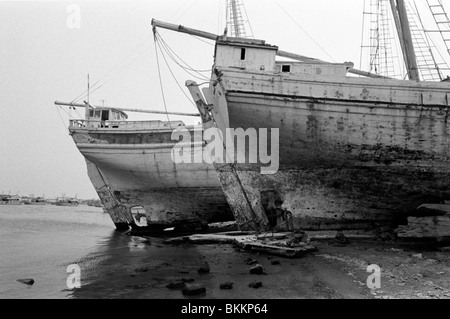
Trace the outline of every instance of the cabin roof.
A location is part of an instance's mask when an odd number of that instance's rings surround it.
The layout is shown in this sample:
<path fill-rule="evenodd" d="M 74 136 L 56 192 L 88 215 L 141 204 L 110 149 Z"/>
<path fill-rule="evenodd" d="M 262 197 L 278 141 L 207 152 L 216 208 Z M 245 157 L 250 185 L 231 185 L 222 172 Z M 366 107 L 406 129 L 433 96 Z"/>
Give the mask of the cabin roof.
<path fill-rule="evenodd" d="M 260 48 L 263 47 L 266 49 L 278 50 L 278 46 L 267 44 L 266 44 L 264 40 L 252 39 L 245 38 L 229 37 L 228 37 L 221 36 L 217 39 L 216 44 L 222 44 L 235 46 L 256 47 Z"/>
<path fill-rule="evenodd" d="M 111 111 L 109 110 L 114 111 L 120 113 L 126 118 L 128 118 L 128 116 L 125 112 L 115 108 L 107 107 L 98 107 L 92 108 L 93 107 L 89 108 L 92 110 L 101 111 L 106 110 Z"/>

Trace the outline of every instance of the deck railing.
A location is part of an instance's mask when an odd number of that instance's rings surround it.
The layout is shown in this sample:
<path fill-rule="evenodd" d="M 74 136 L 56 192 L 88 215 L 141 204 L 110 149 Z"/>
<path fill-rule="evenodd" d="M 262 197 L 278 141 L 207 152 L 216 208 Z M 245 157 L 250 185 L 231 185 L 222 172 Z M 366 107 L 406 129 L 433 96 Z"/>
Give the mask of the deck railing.
<path fill-rule="evenodd" d="M 178 126 L 184 126 L 184 122 L 178 121 L 167 122 L 150 120 L 151 121 L 109 121 L 91 120 L 75 119 L 69 121 L 69 128 L 76 128 L 94 130 L 101 130 L 118 129 L 122 130 L 153 129 L 161 129 L 168 128 L 166 129 L 174 128 Z"/>

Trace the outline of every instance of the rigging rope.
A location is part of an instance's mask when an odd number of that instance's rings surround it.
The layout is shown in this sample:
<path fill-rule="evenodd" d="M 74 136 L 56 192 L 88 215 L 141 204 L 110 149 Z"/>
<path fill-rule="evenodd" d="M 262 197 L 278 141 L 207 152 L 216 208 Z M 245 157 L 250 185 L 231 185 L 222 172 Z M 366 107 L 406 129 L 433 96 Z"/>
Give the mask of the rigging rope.
<path fill-rule="evenodd" d="M 193 68 L 175 53 L 169 46 L 161 37 L 157 32 L 158 39 L 169 56 L 174 62 L 182 68 L 190 75 L 197 78 L 198 79 L 203 79 L 201 80 L 209 79 L 204 75 L 199 72 L 209 73 L 212 70 L 198 70 Z M 186 67 L 180 64 L 173 55 L 174 55 L 182 62 L 186 65 Z M 198 74 L 201 78 L 198 77 L 194 75 L 187 71 L 188 70 L 192 71 Z"/>
<path fill-rule="evenodd" d="M 157 41 L 156 32 L 154 38 L 154 43 L 156 56 L 157 66 L 159 79 L 162 96 L 164 106 L 166 113 L 167 118 L 170 129 L 173 129 L 171 125 L 171 124 L 167 108 L 164 91 L 161 74 L 160 69 L 159 57 L 157 47 Z"/>
<path fill-rule="evenodd" d="M 189 101 L 192 105 L 193 103 L 194 107 L 196 107 L 195 103 L 192 100 L 185 92 L 176 79 L 176 78 L 172 71 L 164 54 L 162 54 L 162 55 L 167 67 L 169 70 L 175 82 L 185 96 Z M 159 42 L 157 42 L 159 48 L 162 53 L 161 47 Z"/>
<path fill-rule="evenodd" d="M 317 45 L 319 49 L 320 49 L 334 62 L 336 62 L 331 55 L 326 52 L 327 51 L 311 37 L 296 21 L 279 3 L 275 0 L 275 2 L 278 6 L 293 22 L 299 27 L 301 31 L 303 31 L 310 40 L 314 42 L 313 43 Z"/>

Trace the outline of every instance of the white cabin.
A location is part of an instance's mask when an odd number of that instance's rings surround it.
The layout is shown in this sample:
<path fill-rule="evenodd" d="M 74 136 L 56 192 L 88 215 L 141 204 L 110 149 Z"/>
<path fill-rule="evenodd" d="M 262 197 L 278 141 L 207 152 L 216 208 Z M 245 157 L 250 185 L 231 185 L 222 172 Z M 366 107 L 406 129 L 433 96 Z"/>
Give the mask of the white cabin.
<path fill-rule="evenodd" d="M 262 40 L 238 38 L 229 38 L 223 37 L 216 42 L 215 57 L 215 68 L 232 68 L 249 71 L 281 73 L 296 75 L 301 75 L 322 76 L 340 78 L 345 78 L 347 73 L 348 68 L 354 65 L 350 63 L 343 63 L 313 62 L 307 61 L 303 62 L 279 61 L 275 61 L 279 47 L 267 44 Z"/>
<path fill-rule="evenodd" d="M 89 112 L 89 127 L 104 127 L 106 122 L 109 121 L 122 121 L 127 120 L 128 116 L 125 112 L 112 108 L 108 108 L 104 107 L 106 108 L 100 108 L 90 109 Z"/>
<path fill-rule="evenodd" d="M 216 42 L 215 57 L 215 67 L 234 68 L 258 71 L 267 71 L 271 72 L 274 70 L 276 53 L 277 53 L 278 47 L 266 44 L 263 41 L 259 40 L 236 38 L 230 38 L 227 40 L 219 40 Z"/>

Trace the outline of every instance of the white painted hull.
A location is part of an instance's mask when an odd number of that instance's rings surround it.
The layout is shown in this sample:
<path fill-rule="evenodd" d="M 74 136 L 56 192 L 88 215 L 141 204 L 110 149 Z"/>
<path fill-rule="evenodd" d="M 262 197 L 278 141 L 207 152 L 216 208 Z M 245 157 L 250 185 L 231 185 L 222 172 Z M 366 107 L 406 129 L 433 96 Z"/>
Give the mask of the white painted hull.
<path fill-rule="evenodd" d="M 111 129 L 102 131 L 94 130 L 88 133 L 82 130 L 74 131 L 72 135 L 79 150 L 86 159 L 90 178 L 99 195 L 100 199 L 116 225 L 120 228 L 137 224 L 131 213 L 131 208 L 142 206 L 145 211 L 148 229 L 158 229 L 176 226 L 182 227 L 203 225 L 213 222 L 232 220 L 233 217 L 220 186 L 214 167 L 210 164 L 175 164 L 171 157 L 171 153 L 175 142 L 169 140 L 171 131 L 140 131 L 123 133 L 118 130 Z M 146 143 L 136 143 L 136 138 Z"/>

